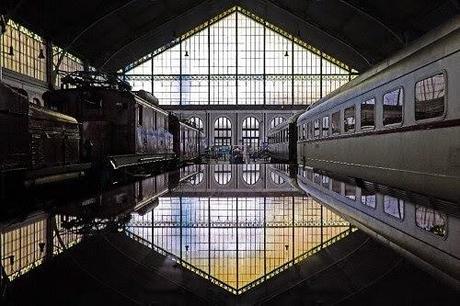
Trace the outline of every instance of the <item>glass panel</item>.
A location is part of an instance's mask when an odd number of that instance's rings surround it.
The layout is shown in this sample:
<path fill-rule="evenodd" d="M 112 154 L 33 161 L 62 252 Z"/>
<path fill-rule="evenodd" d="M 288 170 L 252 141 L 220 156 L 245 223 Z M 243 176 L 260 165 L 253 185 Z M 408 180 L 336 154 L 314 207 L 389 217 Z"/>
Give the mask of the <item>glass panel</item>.
<path fill-rule="evenodd" d="M 341 132 L 340 116 L 340 112 L 336 112 L 332 114 L 332 134 L 335 135 L 340 134 Z"/>
<path fill-rule="evenodd" d="M 371 129 L 375 127 L 375 98 L 374 98 L 361 102 L 361 128 L 364 129 Z"/>
<path fill-rule="evenodd" d="M 219 146 L 230 146 L 232 143 L 232 127 L 231 123 L 229 119 L 224 117 L 220 117 L 215 121 L 214 130 L 214 145 Z"/>
<path fill-rule="evenodd" d="M 322 137 L 326 137 L 329 136 L 329 117 L 323 117 L 322 120 Z"/>
<path fill-rule="evenodd" d="M 285 121 L 286 120 L 282 117 L 276 117 L 272 119 L 270 123 L 270 128 L 274 128 L 275 127 L 281 123 Z"/>
<path fill-rule="evenodd" d="M 447 235 L 447 215 L 439 212 L 433 209 L 418 205 L 416 205 L 416 225 L 420 228 L 439 236 L 444 237 Z"/>
<path fill-rule="evenodd" d="M 403 92 L 402 88 L 393 91 L 388 93 L 384 95 L 383 100 L 383 124 L 385 125 L 402 123 L 403 107 Z"/>
<path fill-rule="evenodd" d="M 355 106 L 351 106 L 353 107 L 346 108 L 344 112 L 344 132 L 354 132 L 355 130 Z"/>
<path fill-rule="evenodd" d="M 384 212 L 394 217 L 402 220 L 404 217 L 404 201 L 400 199 L 385 195 L 384 198 Z"/>
<path fill-rule="evenodd" d="M 418 82 L 416 83 L 415 92 L 415 119 L 419 120 L 438 117 L 444 115 L 445 101 L 445 79 L 444 74 L 439 74 L 434 76 Z"/>

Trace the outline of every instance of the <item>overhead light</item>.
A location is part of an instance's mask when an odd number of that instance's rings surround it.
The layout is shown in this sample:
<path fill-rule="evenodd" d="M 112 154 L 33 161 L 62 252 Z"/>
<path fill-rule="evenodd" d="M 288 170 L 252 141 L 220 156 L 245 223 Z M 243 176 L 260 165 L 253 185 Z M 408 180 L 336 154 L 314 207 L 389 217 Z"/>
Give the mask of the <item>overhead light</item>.
<path fill-rule="evenodd" d="M 189 55 L 188 51 L 185 51 L 185 55 L 183 56 L 188 57 Z"/>
<path fill-rule="evenodd" d="M 286 57 L 290 56 L 289 55 L 287 50 L 284 55 Z"/>
<path fill-rule="evenodd" d="M 45 59 L 44 53 L 42 47 L 39 51 L 38 59 Z"/>
<path fill-rule="evenodd" d="M 10 46 L 9 49 L 8 55 L 10 56 L 14 56 L 14 51 L 13 46 Z"/>

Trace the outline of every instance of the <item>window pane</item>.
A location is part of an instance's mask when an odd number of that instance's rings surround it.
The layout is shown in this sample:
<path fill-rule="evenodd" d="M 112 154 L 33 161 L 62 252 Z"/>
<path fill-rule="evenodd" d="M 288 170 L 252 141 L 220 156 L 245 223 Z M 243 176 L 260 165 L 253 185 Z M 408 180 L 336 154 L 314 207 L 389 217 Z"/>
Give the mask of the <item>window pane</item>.
<path fill-rule="evenodd" d="M 325 137 L 329 136 L 329 117 L 323 117 L 322 120 L 322 136 Z"/>
<path fill-rule="evenodd" d="M 445 79 L 444 74 L 438 74 L 438 75 L 431 77 L 416 83 L 415 94 L 415 119 L 419 120 L 438 117 L 443 115 L 444 111 L 445 97 Z"/>
<path fill-rule="evenodd" d="M 320 134 L 320 120 L 318 119 L 314 121 L 314 136 L 315 138 L 319 138 Z"/>
<path fill-rule="evenodd" d="M 344 132 L 351 132 L 355 131 L 355 106 L 351 106 L 353 107 L 346 108 L 344 112 Z"/>
<path fill-rule="evenodd" d="M 403 105 L 403 92 L 401 88 L 394 91 L 388 93 L 384 95 L 383 100 L 383 124 L 386 125 L 393 124 L 402 123 Z"/>
<path fill-rule="evenodd" d="M 374 128 L 375 126 L 375 98 L 372 98 L 361 103 L 361 128 L 363 129 Z"/>
<path fill-rule="evenodd" d="M 332 114 L 332 134 L 335 135 L 339 134 L 341 133 L 340 116 L 340 112 L 337 112 Z"/>

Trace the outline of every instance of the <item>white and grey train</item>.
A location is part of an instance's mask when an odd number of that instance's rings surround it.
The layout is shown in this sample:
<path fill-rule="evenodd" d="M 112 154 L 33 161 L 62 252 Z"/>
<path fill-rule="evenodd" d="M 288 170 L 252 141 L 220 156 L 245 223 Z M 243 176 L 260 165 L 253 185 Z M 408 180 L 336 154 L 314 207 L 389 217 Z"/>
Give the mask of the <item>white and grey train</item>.
<path fill-rule="evenodd" d="M 317 200 L 323 203 L 347 219 L 350 223 L 391 247 L 423 268 L 456 288 L 460 290 L 460 245 L 459 241 L 460 233 L 460 221 L 457 204 L 415 194 L 383 185 L 322 172 L 318 172 L 308 167 L 299 167 L 297 178 L 298 187 Z"/>
<path fill-rule="evenodd" d="M 297 163 L 401 188 L 460 203 L 460 85 L 460 17 L 452 20 L 386 61 L 360 76 L 314 104 L 298 118 Z"/>

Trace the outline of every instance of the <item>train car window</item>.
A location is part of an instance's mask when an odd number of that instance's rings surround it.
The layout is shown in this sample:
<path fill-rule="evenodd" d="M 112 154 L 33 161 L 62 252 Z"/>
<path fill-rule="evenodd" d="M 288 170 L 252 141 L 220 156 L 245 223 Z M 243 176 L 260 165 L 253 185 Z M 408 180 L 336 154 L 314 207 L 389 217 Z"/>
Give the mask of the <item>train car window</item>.
<path fill-rule="evenodd" d="M 356 119 L 355 112 L 355 106 L 351 106 L 353 107 L 346 108 L 344 111 L 344 132 L 354 132 L 355 130 L 355 123 Z"/>
<path fill-rule="evenodd" d="M 401 220 L 405 219 L 404 218 L 404 201 L 400 199 L 386 195 L 384 195 L 384 211 L 385 213 Z"/>
<path fill-rule="evenodd" d="M 339 111 L 332 114 L 332 135 L 337 135 L 341 133 L 340 116 L 340 111 Z"/>
<path fill-rule="evenodd" d="M 425 207 L 420 205 L 416 205 L 416 211 L 415 215 L 417 227 L 441 237 L 445 237 L 447 234 L 447 215 L 439 212 L 433 209 Z"/>
<path fill-rule="evenodd" d="M 319 138 L 320 136 L 320 119 L 316 119 L 314 122 L 314 138 Z"/>
<path fill-rule="evenodd" d="M 398 89 L 387 93 L 383 96 L 383 125 L 397 124 L 402 123 L 403 113 L 403 88 Z"/>
<path fill-rule="evenodd" d="M 372 208 L 376 208 L 376 195 L 374 192 L 363 189 L 361 191 L 361 204 L 365 205 Z"/>
<path fill-rule="evenodd" d="M 309 140 L 313 138 L 312 135 L 312 124 L 313 123 L 309 122 L 307 124 L 307 139 L 309 139 Z"/>
<path fill-rule="evenodd" d="M 420 120 L 439 117 L 444 114 L 445 106 L 445 77 L 443 73 L 441 73 L 423 80 L 416 83 L 415 88 L 415 119 Z"/>
<path fill-rule="evenodd" d="M 329 135 L 329 117 L 327 116 L 328 117 L 323 117 L 322 120 L 322 136 L 324 137 L 328 137 Z"/>
<path fill-rule="evenodd" d="M 356 186 L 351 185 L 347 184 L 345 184 L 345 197 L 347 198 L 355 201 L 356 199 Z"/>
<path fill-rule="evenodd" d="M 143 107 L 142 105 L 138 105 L 138 124 L 141 125 L 143 124 Z"/>
<path fill-rule="evenodd" d="M 375 128 L 375 98 L 373 98 L 362 102 L 361 105 L 361 129 L 371 129 Z"/>

